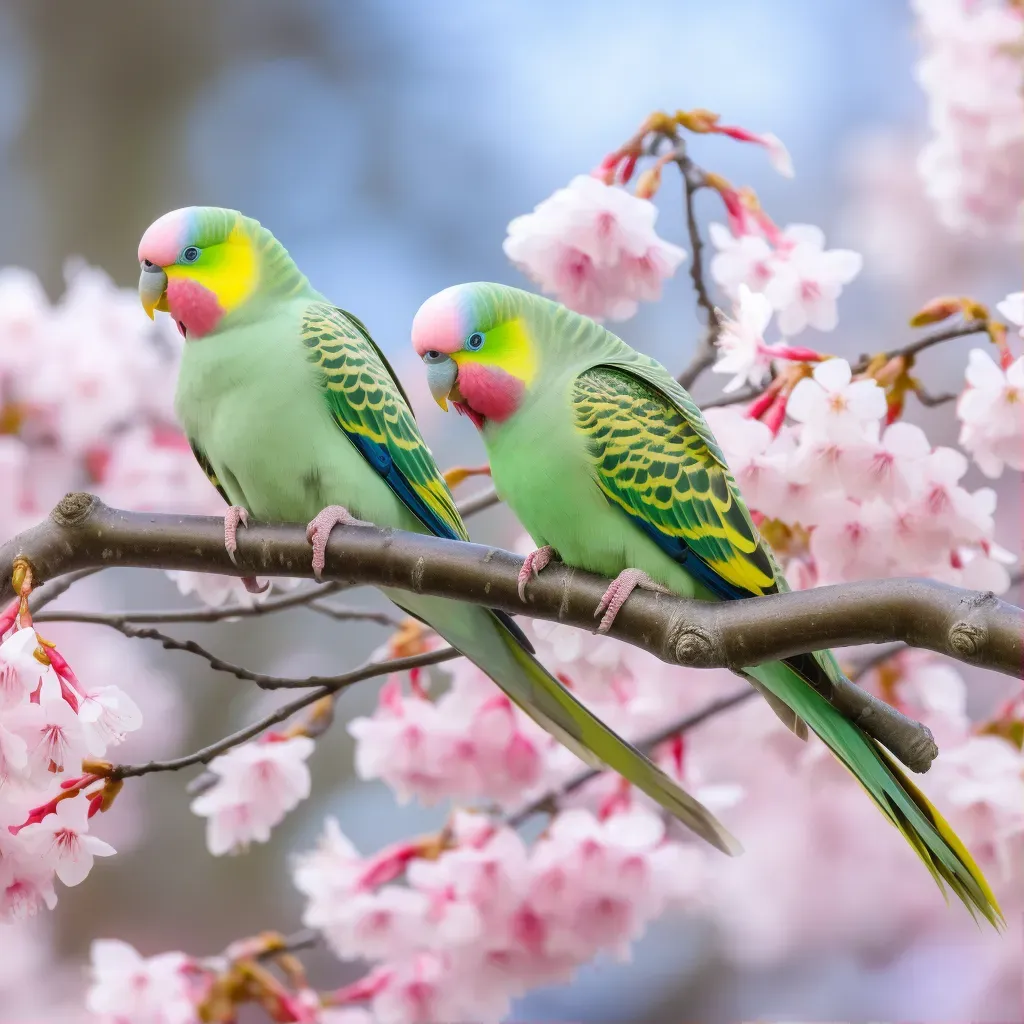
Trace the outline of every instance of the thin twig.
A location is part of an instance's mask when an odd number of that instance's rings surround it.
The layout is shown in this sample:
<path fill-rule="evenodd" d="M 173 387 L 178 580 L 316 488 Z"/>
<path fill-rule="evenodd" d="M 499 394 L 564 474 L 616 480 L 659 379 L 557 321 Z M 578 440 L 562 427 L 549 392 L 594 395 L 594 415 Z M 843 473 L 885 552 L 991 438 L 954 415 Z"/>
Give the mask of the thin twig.
<path fill-rule="evenodd" d="M 340 583 L 330 582 L 318 588 L 313 588 L 279 598 L 243 606 L 215 607 L 177 611 L 133 611 L 102 613 L 75 611 L 44 613 L 33 617 L 38 622 L 54 621 L 110 625 L 116 628 L 125 623 L 163 625 L 190 623 L 212 623 L 221 621 L 264 616 L 285 610 L 306 605 L 344 589 Z"/>
<path fill-rule="evenodd" d="M 982 320 L 970 320 L 924 336 L 900 348 L 894 348 L 883 353 L 887 361 L 899 356 L 912 357 L 938 344 L 986 331 L 986 323 Z M 748 387 L 727 395 L 722 395 L 699 403 L 702 410 L 734 405 L 750 401 L 764 393 L 769 384 L 759 387 Z M 933 397 L 926 392 L 917 395 L 924 406 L 940 405 L 955 399 L 956 394 L 944 394 Z M 854 375 L 863 373 L 867 370 L 872 358 L 868 355 L 862 355 L 860 359 L 850 367 Z"/>
<path fill-rule="evenodd" d="M 676 161 L 683 178 L 685 211 L 691 252 L 689 271 L 699 306 L 705 313 L 705 327 L 694 354 L 686 368 L 678 375 L 677 380 L 683 387 L 689 390 L 702 373 L 715 361 L 717 340 L 720 328 L 715 306 L 710 296 L 705 279 L 702 240 L 695 210 L 695 194 L 706 185 L 705 173 L 691 161 L 680 143 L 677 149 L 678 155 Z"/>
<path fill-rule="evenodd" d="M 253 723 L 191 754 L 164 761 L 152 761 L 144 764 L 115 766 L 109 776 L 114 779 L 137 777 L 157 772 L 171 772 L 199 764 L 207 764 L 220 754 L 257 736 L 272 726 L 285 720 L 297 712 L 323 698 L 362 681 L 384 675 L 432 665 L 451 660 L 460 655 L 452 648 L 443 648 L 421 654 L 379 662 L 375 661 L 337 677 L 314 690 L 288 703 Z"/>
<path fill-rule="evenodd" d="M 29 598 L 29 609 L 35 619 L 40 610 L 62 595 L 76 583 L 81 580 L 99 573 L 102 568 L 89 568 L 70 573 L 63 577 L 51 581 L 44 586 L 35 590 Z M 43 615 L 40 619 L 46 619 Z"/>
<path fill-rule="evenodd" d="M 637 742 L 637 748 L 646 753 L 668 740 L 692 729 L 711 718 L 744 702 L 756 695 L 757 691 L 748 687 L 711 702 L 704 707 L 660 729 Z M 556 805 L 558 801 L 568 794 L 577 790 L 603 772 L 599 769 L 589 769 L 578 774 L 562 785 L 548 792 L 505 818 L 504 824 L 516 829 L 536 813 L 540 813 Z"/>
<path fill-rule="evenodd" d="M 463 518 L 467 518 L 471 516 L 501 503 L 501 499 L 493 487 L 477 495 L 458 503 L 457 508 Z"/>
<path fill-rule="evenodd" d="M 180 640 L 151 627 L 137 626 L 126 622 L 94 617 L 87 621 L 114 629 L 126 637 L 157 641 L 164 649 L 179 651 L 195 655 L 208 663 L 212 670 L 232 675 L 239 679 L 252 682 L 263 690 L 292 689 L 344 685 L 350 673 L 337 676 L 312 676 L 304 678 L 282 677 L 257 672 L 236 664 L 223 660 L 193 640 Z"/>

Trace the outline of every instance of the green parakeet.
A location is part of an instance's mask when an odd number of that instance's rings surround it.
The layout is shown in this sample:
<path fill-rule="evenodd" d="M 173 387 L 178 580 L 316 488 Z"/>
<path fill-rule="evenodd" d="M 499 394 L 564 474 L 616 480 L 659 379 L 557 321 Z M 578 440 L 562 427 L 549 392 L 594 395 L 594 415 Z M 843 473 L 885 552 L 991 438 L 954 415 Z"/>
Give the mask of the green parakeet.
<path fill-rule="evenodd" d="M 448 488 L 422 438 L 398 380 L 363 324 L 316 292 L 269 230 L 234 210 L 199 207 L 168 212 L 147 230 L 140 244 L 140 297 L 150 317 L 156 309 L 171 313 L 185 339 L 175 406 L 197 460 L 230 507 L 225 518 L 225 543 L 233 553 L 237 529 L 250 514 L 262 520 L 306 523 L 314 548 L 313 569 L 323 570 L 326 540 L 334 525 L 376 525 L 464 540 L 468 537 Z M 403 610 L 426 623 L 488 674 L 521 709 L 589 764 L 609 766 L 644 791 L 702 837 L 727 853 L 738 852 L 738 844 L 704 807 L 585 708 L 534 659 L 529 643 L 508 615 L 440 598 L 387 589 L 383 592 Z"/>
<path fill-rule="evenodd" d="M 556 554 L 566 563 L 615 579 L 598 609 L 606 629 L 633 588 L 641 586 L 708 600 L 730 600 L 789 590 L 770 548 L 761 540 L 713 434 L 695 403 L 661 364 L 637 352 L 600 325 L 549 300 L 506 286 L 475 282 L 446 289 L 425 301 L 414 319 L 412 343 L 425 364 L 430 390 L 443 409 L 450 400 L 477 425 L 487 449 L 495 487 L 540 547 L 524 563 L 521 588 Z M 945 881 L 972 911 L 999 925 L 1002 914 L 981 872 L 954 832 L 886 751 L 833 708 L 808 681 L 841 677 L 833 653 L 825 651 L 747 668 L 746 673 L 796 732 L 805 722 L 853 774 L 891 823 L 902 833 L 940 885 Z"/>

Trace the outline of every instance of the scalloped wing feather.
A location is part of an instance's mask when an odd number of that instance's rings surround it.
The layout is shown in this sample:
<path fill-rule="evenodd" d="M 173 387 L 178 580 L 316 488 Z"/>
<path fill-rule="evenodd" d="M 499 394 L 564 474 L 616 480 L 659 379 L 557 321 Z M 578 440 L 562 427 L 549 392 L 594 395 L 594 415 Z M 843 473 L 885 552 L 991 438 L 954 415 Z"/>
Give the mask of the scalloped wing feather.
<path fill-rule="evenodd" d="M 407 398 L 392 368 L 361 322 L 353 316 L 324 302 L 315 302 L 305 309 L 302 320 L 302 338 L 308 357 L 323 373 L 323 396 L 336 422 L 366 459 L 425 526 L 438 536 L 465 540 L 469 539 L 449 490 L 421 436 Z"/>

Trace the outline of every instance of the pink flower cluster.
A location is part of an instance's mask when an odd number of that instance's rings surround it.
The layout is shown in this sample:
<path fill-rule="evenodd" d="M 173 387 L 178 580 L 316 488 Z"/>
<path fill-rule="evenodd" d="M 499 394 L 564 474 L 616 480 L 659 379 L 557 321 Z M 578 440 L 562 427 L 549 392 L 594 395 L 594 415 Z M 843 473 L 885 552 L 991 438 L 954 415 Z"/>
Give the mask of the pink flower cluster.
<path fill-rule="evenodd" d="M 999 365 L 984 349 L 972 349 L 965 375 L 967 386 L 957 403 L 957 414 L 961 424 L 959 443 L 973 458 L 983 473 L 990 478 L 999 478 L 1005 466 L 1018 470 L 1024 469 L 1024 355 L 1012 360 L 1007 349 Z M 1024 292 L 1010 295 L 997 305 L 998 310 L 1019 329 L 1020 336 L 1024 338 Z"/>
<path fill-rule="evenodd" d="M 917 67 L 917 77 L 927 95 L 932 136 L 919 156 L 919 169 L 927 191 L 942 221 L 952 229 L 1019 238 L 1024 207 L 1024 97 L 1021 87 L 1024 76 L 1024 14 L 1019 6 L 1002 0 L 913 0 L 924 41 L 924 53 Z"/>
<path fill-rule="evenodd" d="M 413 797 L 428 805 L 447 799 L 463 802 L 490 801 L 509 811 L 538 799 L 586 768 L 578 759 L 510 702 L 483 672 L 467 660 L 456 659 L 436 673 L 450 678 L 449 688 L 438 696 L 418 684 L 407 691 L 400 676 L 391 677 L 382 689 L 374 715 L 352 719 L 347 728 L 356 740 L 355 763 L 359 778 L 386 781 L 401 802 Z M 617 730 L 629 739 L 639 739 L 692 709 L 726 674 L 708 673 L 701 677 L 703 685 L 681 685 L 677 672 L 649 654 L 605 637 L 589 636 L 573 628 L 537 620 L 527 625 L 541 661 L 603 720 L 616 723 Z M 602 796 L 614 800 L 616 790 L 604 788 Z"/>
<path fill-rule="evenodd" d="M 335 954 L 343 960 L 368 960 L 374 965 L 365 979 L 334 995 L 335 1002 L 365 1001 L 380 1024 L 421 1024 L 441 1020 L 499 1021 L 507 1014 L 511 999 L 535 986 L 567 981 L 578 967 L 602 952 L 628 957 L 630 943 L 671 904 L 691 902 L 701 884 L 704 855 L 668 839 L 662 817 L 638 807 L 600 820 L 584 809 L 568 810 L 555 817 L 543 837 L 529 847 L 515 831 L 479 815 L 456 812 L 440 851 L 414 843 L 385 850 L 373 858 L 362 858 L 331 820 L 319 848 L 298 860 L 294 880 L 308 900 L 303 922 L 321 931 Z"/>
<path fill-rule="evenodd" d="M 511 220 L 503 248 L 510 260 L 546 292 L 571 309 L 597 319 L 625 320 L 634 315 L 640 302 L 659 299 L 662 281 L 672 276 L 685 257 L 684 250 L 659 238 L 654 228 L 658 210 L 652 202 L 588 175 L 581 175 L 536 206 L 533 212 Z"/>
<path fill-rule="evenodd" d="M 994 542 L 995 492 L 986 487 L 969 493 L 960 484 L 969 462 L 957 449 L 932 446 L 921 428 L 901 421 L 882 429 L 886 414 L 885 394 L 873 380 L 852 381 L 847 361 L 835 358 L 818 363 L 811 377 L 800 380 L 789 397 L 787 411 L 794 424 L 783 426 L 775 436 L 768 426 L 731 407 L 709 410 L 707 416 L 750 508 L 762 516 L 786 526 L 768 532 L 779 554 L 788 558 L 787 573 L 794 587 L 895 575 L 925 575 L 968 587 L 1004 592 L 1010 584 L 1006 567 L 1017 559 Z"/>
<path fill-rule="evenodd" d="M 256 741 L 231 748 L 210 762 L 209 769 L 216 780 L 192 802 L 192 812 L 207 818 L 207 845 L 212 856 L 242 852 L 253 842 L 267 842 L 273 828 L 311 792 L 311 777 L 306 761 L 315 748 L 314 741 L 306 736 L 286 737 L 267 732 Z"/>
<path fill-rule="evenodd" d="M 740 298 L 743 285 L 753 293 L 762 294 L 767 303 L 763 309 L 775 311 L 779 331 L 786 336 L 795 336 L 810 326 L 822 331 L 832 331 L 838 323 L 837 300 L 843 290 L 860 272 L 863 260 L 858 253 L 848 250 L 825 248 L 825 237 L 821 229 L 813 225 L 795 224 L 780 230 L 760 211 L 750 212 L 733 193 L 725 197 L 730 215 L 729 227 L 716 223 L 709 227 L 710 238 L 717 251 L 710 264 L 711 275 L 718 285 L 735 300 Z"/>
<path fill-rule="evenodd" d="M 141 714 L 132 699 L 115 684 L 91 688 L 84 686 L 56 649 L 42 644 L 32 626 L 19 626 L 16 600 L 0 626 L 8 635 L 0 646 L 0 921 L 35 914 L 44 904 L 51 909 L 57 902 L 53 876 L 69 887 L 78 884 L 89 874 L 95 857 L 112 855 L 115 851 L 108 843 L 90 834 L 90 818 L 100 809 L 104 796 L 103 779 L 82 770 L 83 758 L 99 758 L 141 725 Z"/>
<path fill-rule="evenodd" d="M 0 463 L 0 535 L 11 536 L 38 520 L 65 492 L 89 488 L 113 505 L 141 510 L 215 515 L 223 510 L 223 502 L 196 462 L 173 417 L 173 391 L 181 339 L 167 318 L 148 321 L 133 290 L 118 289 L 101 270 L 72 262 L 67 269 L 67 290 L 58 303 L 51 304 L 35 275 L 17 268 L 0 269 L 0 432 Z M 208 605 L 251 604 L 270 595 L 251 596 L 237 578 L 193 573 L 170 573 L 183 593 L 193 592 Z"/>

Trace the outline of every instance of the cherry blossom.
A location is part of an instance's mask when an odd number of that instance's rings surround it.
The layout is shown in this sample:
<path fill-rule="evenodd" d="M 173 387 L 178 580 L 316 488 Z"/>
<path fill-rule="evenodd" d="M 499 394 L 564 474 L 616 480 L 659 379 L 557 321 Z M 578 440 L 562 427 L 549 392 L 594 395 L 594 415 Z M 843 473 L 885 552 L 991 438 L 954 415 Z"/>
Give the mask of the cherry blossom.
<path fill-rule="evenodd" d="M 79 796 L 58 801 L 54 811 L 39 822 L 27 825 L 20 831 L 19 838 L 25 846 L 36 854 L 57 876 L 66 886 L 74 886 L 84 880 L 92 868 L 94 858 L 114 855 L 115 850 L 106 842 L 88 834 L 88 802 Z"/>
<path fill-rule="evenodd" d="M 725 394 L 739 389 L 744 383 L 759 384 L 771 363 L 770 351 L 764 340 L 764 333 L 771 319 L 772 311 L 771 303 L 763 295 L 752 293 L 746 284 L 740 284 L 738 301 L 735 311 L 735 320 L 720 315 L 721 327 L 717 342 L 721 354 L 711 369 L 715 372 L 733 375 L 723 388 Z"/>
<path fill-rule="evenodd" d="M 77 713 L 62 697 L 45 697 L 37 704 L 24 705 L 8 716 L 11 729 L 25 740 L 27 748 L 27 770 L 38 785 L 42 786 L 57 773 L 69 772 L 73 774 L 89 751 L 85 730 Z"/>
<path fill-rule="evenodd" d="M 789 227 L 784 234 L 793 245 L 784 259 L 776 261 L 772 278 L 765 286 L 764 293 L 777 313 L 778 328 L 785 335 L 796 335 L 809 326 L 822 331 L 833 331 L 838 322 L 837 300 L 845 285 L 850 283 L 858 274 L 862 266 L 862 256 L 850 250 L 824 250 L 824 235 L 817 228 L 802 225 Z"/>
<path fill-rule="evenodd" d="M 812 378 L 804 378 L 798 382 L 789 398 L 787 409 L 790 416 L 803 424 L 805 430 L 836 440 L 861 440 L 864 436 L 864 425 L 885 416 L 885 395 L 874 380 L 851 381 L 852 375 L 849 364 L 845 359 L 833 358 L 819 363 L 814 369 Z"/>
<path fill-rule="evenodd" d="M 993 479 L 1000 476 L 1007 465 L 1014 469 L 1024 469 L 1024 356 L 1019 357 L 1004 370 L 995 363 L 987 351 L 972 348 L 966 372 L 967 387 L 958 400 L 957 414 L 961 422 L 959 443 L 968 452 L 985 475 Z"/>
<path fill-rule="evenodd" d="M 127 733 L 137 730 L 142 725 L 142 715 L 137 705 L 127 693 L 114 684 L 87 691 L 80 704 L 78 715 L 85 732 L 85 737 L 90 753 L 97 757 L 105 754 L 108 747 L 122 743 Z"/>
<path fill-rule="evenodd" d="M 680 248 L 657 237 L 654 226 L 658 214 L 654 204 L 588 175 L 581 175 L 535 207 L 533 212 L 511 220 L 503 249 L 511 261 L 543 289 L 570 308 L 598 319 L 624 320 L 635 314 L 639 301 L 659 298 L 661 281 L 671 277 L 686 255 Z"/>
<path fill-rule="evenodd" d="M 1008 320 L 1016 326 L 1020 337 L 1024 339 L 1024 291 L 1009 294 L 997 304 L 998 311 Z"/>
<path fill-rule="evenodd" d="M 920 154 L 918 166 L 926 190 L 943 222 L 954 230 L 1009 237 L 1019 236 L 1024 192 L 1019 171 L 1024 155 L 1024 99 L 1021 94 L 1019 49 L 1022 32 L 1021 10 L 1010 4 L 983 4 L 954 0 L 938 4 L 924 0 L 915 0 L 914 6 L 923 31 L 924 51 L 916 75 L 928 98 L 932 136 Z"/>
<path fill-rule="evenodd" d="M 24 701 L 39 687 L 42 677 L 49 669 L 34 657 L 34 652 L 39 645 L 35 632 L 31 628 L 15 630 L 0 646 L 0 711 L 16 707 Z"/>
<path fill-rule="evenodd" d="M 191 965 L 190 958 L 180 952 L 166 952 L 145 959 L 130 944 L 114 939 L 97 939 L 91 945 L 91 983 L 86 994 L 85 1005 L 91 1013 L 96 1014 L 101 1024 L 198 1024 L 199 1018 L 191 994 L 187 972 Z"/>
<path fill-rule="evenodd" d="M 877 444 L 869 444 L 851 449 L 842 466 L 842 476 L 848 495 L 866 498 L 879 497 L 891 504 L 897 499 L 908 500 L 918 488 L 925 458 L 931 453 L 931 446 L 923 430 L 915 425 L 897 421 L 889 426 Z"/>
<path fill-rule="evenodd" d="M 712 223 L 709 227 L 709 236 L 717 251 L 710 261 L 710 272 L 714 281 L 730 296 L 738 296 L 741 284 L 755 292 L 762 293 L 775 274 L 776 254 L 766 239 L 761 234 L 744 234 L 736 236 L 721 223 Z"/>
<path fill-rule="evenodd" d="M 234 747 L 210 762 L 209 771 L 218 777 L 216 783 L 194 800 L 191 806 L 194 813 L 207 818 L 207 847 L 216 856 L 246 848 L 252 842 L 267 842 L 272 828 L 291 810 L 309 795 L 311 782 L 306 761 L 315 748 L 313 740 L 302 735 L 288 739 L 271 739 Z"/>

